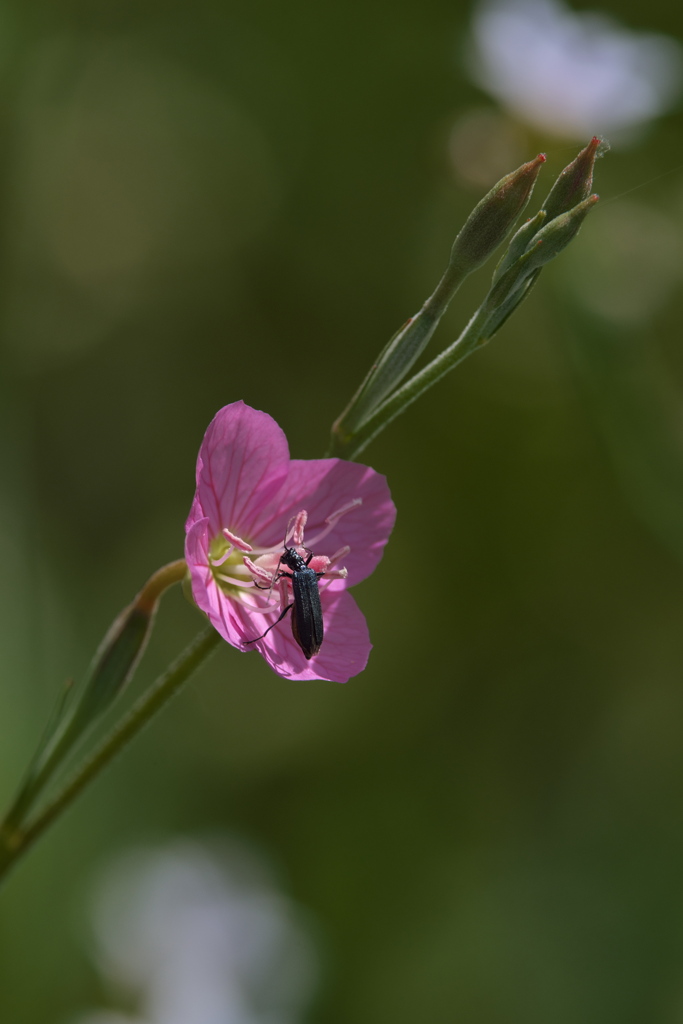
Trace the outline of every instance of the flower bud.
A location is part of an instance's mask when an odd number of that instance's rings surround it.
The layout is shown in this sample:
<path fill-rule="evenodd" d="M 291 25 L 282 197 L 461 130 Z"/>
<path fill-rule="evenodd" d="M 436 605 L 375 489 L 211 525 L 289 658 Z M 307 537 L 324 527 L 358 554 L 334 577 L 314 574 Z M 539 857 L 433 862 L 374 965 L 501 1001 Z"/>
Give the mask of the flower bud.
<path fill-rule="evenodd" d="M 185 562 L 181 560 L 162 567 L 153 574 L 131 604 L 123 610 L 112 624 L 95 655 L 82 690 L 81 700 L 73 717 L 83 729 L 106 710 L 130 680 L 144 651 L 150 634 L 159 600 L 166 589 L 173 584 L 181 581 L 186 574 Z"/>
<path fill-rule="evenodd" d="M 507 235 L 528 202 L 540 169 L 546 159 L 543 153 L 501 179 L 477 205 L 455 239 L 446 270 L 435 291 L 424 304 L 389 341 L 379 355 L 362 384 L 332 428 L 332 450 L 344 444 L 368 419 L 406 375 L 427 346 L 452 298 L 465 277 L 484 263 Z"/>
<path fill-rule="evenodd" d="M 476 206 L 456 238 L 451 251 L 450 265 L 469 273 L 484 263 L 504 239 L 527 204 L 539 172 L 546 159 L 545 154 L 540 154 L 535 158 L 502 178 Z"/>
<path fill-rule="evenodd" d="M 153 611 L 138 608 L 135 603 L 121 613 L 111 627 L 96 654 L 83 690 L 82 699 L 78 709 L 78 718 L 84 727 L 106 710 L 130 679 L 147 643 L 153 619 Z"/>
<path fill-rule="evenodd" d="M 609 144 L 594 135 L 589 143 L 578 155 L 560 174 L 551 189 L 542 207 L 549 221 L 568 211 L 587 198 L 591 192 L 594 164 L 596 159 L 609 150 Z"/>
<path fill-rule="evenodd" d="M 570 210 L 555 217 L 535 235 L 525 256 L 525 277 L 533 270 L 543 266 L 557 256 L 576 236 L 585 218 L 600 197 L 596 193 L 579 203 Z"/>
<path fill-rule="evenodd" d="M 65 759 L 93 724 L 110 706 L 130 680 L 145 649 L 152 627 L 159 599 L 167 588 L 182 579 L 188 569 L 183 559 L 163 567 L 153 574 L 131 604 L 123 610 L 110 627 L 95 655 L 79 694 L 74 696 L 70 706 L 63 715 L 65 702 L 61 699 L 53 722 L 37 751 L 16 805 L 18 812 L 30 805 Z"/>
<path fill-rule="evenodd" d="M 534 233 L 535 223 L 539 215 L 522 226 L 509 247 L 519 254 L 519 245 L 526 240 L 527 250 L 518 255 L 514 262 L 509 262 L 509 250 L 497 269 L 492 286 L 484 304 L 489 313 L 482 331 L 482 339 L 489 340 L 529 293 L 543 266 L 557 256 L 576 236 L 585 217 L 599 197 L 593 194 L 566 213 L 556 217 L 542 228 Z"/>

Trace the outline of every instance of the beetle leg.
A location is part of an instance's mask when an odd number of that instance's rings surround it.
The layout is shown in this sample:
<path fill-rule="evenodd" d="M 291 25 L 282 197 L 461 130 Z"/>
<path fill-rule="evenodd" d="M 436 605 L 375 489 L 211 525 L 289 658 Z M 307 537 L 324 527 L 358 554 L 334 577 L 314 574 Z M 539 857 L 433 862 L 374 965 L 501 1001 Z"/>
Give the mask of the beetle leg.
<path fill-rule="evenodd" d="M 242 641 L 246 644 L 250 644 L 262 639 L 283 619 L 286 614 L 293 606 L 293 602 L 286 606 L 276 621 L 270 625 L 262 635 L 253 639 Z"/>

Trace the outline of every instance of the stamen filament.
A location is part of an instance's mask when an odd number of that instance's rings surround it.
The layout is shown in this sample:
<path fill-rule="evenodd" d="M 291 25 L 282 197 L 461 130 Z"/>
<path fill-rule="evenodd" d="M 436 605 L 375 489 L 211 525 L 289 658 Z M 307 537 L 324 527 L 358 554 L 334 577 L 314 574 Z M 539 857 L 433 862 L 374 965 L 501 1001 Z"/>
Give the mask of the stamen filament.
<path fill-rule="evenodd" d="M 215 559 L 209 554 L 210 563 L 215 567 L 222 565 L 230 556 L 234 550 L 234 545 L 231 544 L 225 553 L 219 559 Z"/>
<path fill-rule="evenodd" d="M 354 498 L 335 512 L 325 519 L 326 526 L 312 539 L 309 542 L 308 546 L 314 548 L 332 531 L 340 519 L 349 512 L 362 505 L 362 498 Z"/>
<path fill-rule="evenodd" d="M 253 588 L 256 584 L 252 581 L 243 581 L 221 574 L 215 574 L 215 578 L 227 584 L 243 588 Z"/>
<path fill-rule="evenodd" d="M 345 545 L 337 550 L 330 558 L 330 567 L 334 565 L 336 562 L 340 561 L 344 558 L 349 554 L 351 549 L 349 545 Z"/>
<path fill-rule="evenodd" d="M 280 606 L 280 602 L 270 602 L 267 604 L 262 606 L 257 604 L 245 601 L 245 604 L 248 604 L 249 608 L 259 613 L 266 614 L 278 610 Z"/>
<path fill-rule="evenodd" d="M 252 547 L 245 541 L 233 533 L 227 528 L 223 528 L 222 533 L 229 541 L 233 546 L 246 553 L 249 553 L 253 551 Z"/>

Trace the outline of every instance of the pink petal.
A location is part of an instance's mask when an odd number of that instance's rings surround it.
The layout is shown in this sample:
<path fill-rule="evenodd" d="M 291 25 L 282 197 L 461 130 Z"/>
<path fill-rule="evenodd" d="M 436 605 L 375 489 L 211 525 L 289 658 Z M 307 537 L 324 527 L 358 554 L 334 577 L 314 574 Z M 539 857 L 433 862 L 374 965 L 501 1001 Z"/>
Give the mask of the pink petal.
<path fill-rule="evenodd" d="M 288 445 L 283 431 L 268 414 L 253 409 L 240 401 L 220 409 L 205 432 L 197 463 L 197 491 L 186 526 L 186 530 L 200 518 L 208 517 L 210 536 L 216 536 L 225 527 L 247 540 L 260 534 L 265 511 L 286 478 L 289 459 Z"/>
<path fill-rule="evenodd" d="M 319 654 L 307 661 L 293 637 L 290 619 L 291 612 L 260 641 L 252 646 L 257 648 L 274 671 L 285 678 L 296 680 L 326 680 L 343 683 L 365 669 L 371 648 L 365 617 L 352 597 L 345 591 L 327 591 L 322 593 L 323 614 L 325 637 Z M 240 610 L 241 616 L 246 613 L 243 605 Z"/>
<path fill-rule="evenodd" d="M 210 535 L 208 517 L 194 523 L 186 535 L 185 556 L 190 573 L 193 597 L 199 609 L 205 613 L 214 627 L 227 642 L 241 649 L 244 638 L 243 625 L 238 613 L 238 602 L 228 598 L 215 582 L 208 558 Z"/>
<path fill-rule="evenodd" d="M 269 521 L 263 523 L 259 540 L 263 545 L 281 543 L 288 520 L 303 508 L 309 513 L 305 534 L 306 543 L 324 528 L 326 518 L 354 498 L 362 498 L 363 505 L 345 514 L 321 543 L 316 553 L 330 555 L 343 546 L 349 545 L 352 551 L 342 560 L 349 574 L 345 585 L 353 585 L 371 574 L 379 561 L 394 524 L 396 512 L 385 477 L 369 467 L 337 459 L 291 460 L 287 478 L 275 500 Z"/>

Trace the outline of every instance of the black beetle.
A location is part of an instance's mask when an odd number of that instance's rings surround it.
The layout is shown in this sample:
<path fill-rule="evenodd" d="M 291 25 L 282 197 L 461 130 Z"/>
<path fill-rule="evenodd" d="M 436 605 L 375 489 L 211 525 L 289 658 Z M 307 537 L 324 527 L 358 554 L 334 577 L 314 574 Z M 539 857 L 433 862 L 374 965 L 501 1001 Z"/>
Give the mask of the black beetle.
<path fill-rule="evenodd" d="M 305 560 L 295 548 L 285 546 L 284 551 L 279 560 L 278 565 L 285 564 L 292 572 L 277 571 L 273 580 L 273 584 L 284 576 L 292 581 L 293 601 L 286 606 L 278 618 L 261 636 L 244 642 L 250 644 L 262 639 L 281 621 L 292 607 L 292 634 L 308 661 L 318 653 L 322 645 L 324 633 L 322 611 L 318 581 L 326 573 L 317 573 L 308 566 L 314 554 L 306 548 L 308 556 Z"/>

